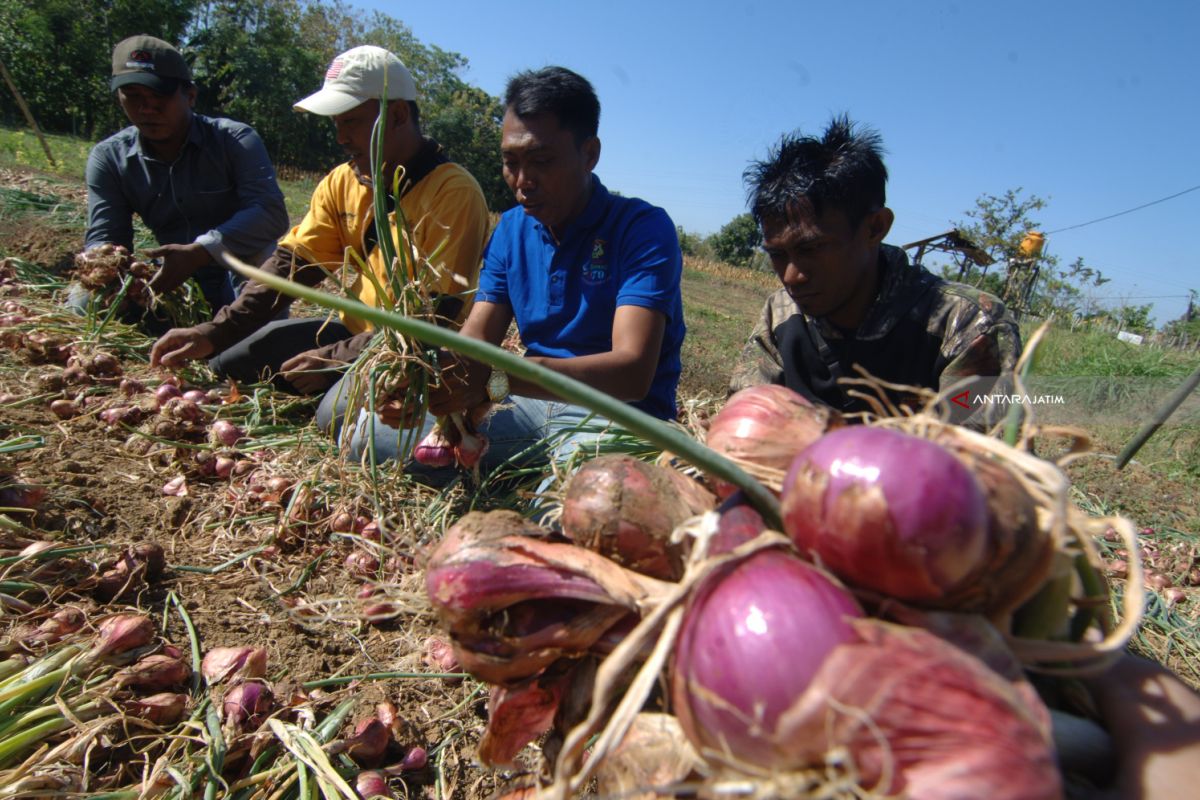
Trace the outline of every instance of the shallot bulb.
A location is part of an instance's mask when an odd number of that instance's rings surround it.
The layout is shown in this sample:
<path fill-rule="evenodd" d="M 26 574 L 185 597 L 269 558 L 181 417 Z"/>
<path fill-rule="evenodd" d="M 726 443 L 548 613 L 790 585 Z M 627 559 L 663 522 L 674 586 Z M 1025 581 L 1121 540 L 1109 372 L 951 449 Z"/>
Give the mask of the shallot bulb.
<path fill-rule="evenodd" d="M 671 688 L 674 711 L 696 748 L 726 753 L 756 765 L 771 757 L 772 737 L 781 716 L 806 688 L 831 650 L 855 637 L 849 620 L 863 616 L 851 594 L 813 566 L 782 550 L 769 549 L 722 568 L 705 580 L 689 603 L 679 637 L 671 673 Z"/>
<path fill-rule="evenodd" d="M 406 771 L 424 769 L 428 762 L 428 755 L 426 749 L 420 746 L 414 746 L 407 751 L 401 763 L 401 770 Z"/>
<path fill-rule="evenodd" d="M 413 458 L 417 463 L 431 467 L 449 467 L 456 463 L 454 445 L 449 441 L 440 425 L 436 425 L 413 449 Z"/>
<path fill-rule="evenodd" d="M 727 498 L 718 509 L 719 518 L 716 531 L 709 543 L 707 555 L 714 556 L 729 552 L 746 542 L 753 540 L 768 527 L 757 510 L 750 504 L 748 498 L 739 490 Z"/>
<path fill-rule="evenodd" d="M 856 640 L 833 648 L 806 691 L 796 696 L 783 716 L 772 748 L 753 761 L 767 768 L 783 770 L 821 766 L 835 749 L 846 752 L 858 775 L 860 785 L 871 788 L 875 794 L 937 800 L 984 798 L 991 800 L 1061 800 L 1062 787 L 1051 738 L 1049 714 L 1034 689 L 1021 679 L 1004 678 L 968 652 L 925 630 L 865 619 L 852 621 Z"/>
<path fill-rule="evenodd" d="M 136 698 L 126 701 L 123 705 L 125 710 L 132 715 L 163 726 L 172 725 L 180 720 L 186 710 L 189 698 L 187 694 L 166 692 L 157 694 L 142 698 Z"/>
<path fill-rule="evenodd" d="M 378 766 L 382 762 L 391 739 L 391 735 L 388 726 L 378 718 L 372 717 L 361 721 L 356 724 L 353 736 L 346 741 L 346 752 L 358 765 L 366 767 Z"/>
<path fill-rule="evenodd" d="M 161 413 L 169 419 L 185 422 L 202 422 L 205 418 L 205 412 L 198 404 L 184 397 L 172 397 L 161 405 Z"/>
<path fill-rule="evenodd" d="M 986 502 L 976 479 L 955 456 L 931 441 L 889 429 L 859 426 L 832 431 L 804 450 L 796 458 L 785 479 L 782 496 L 784 527 L 803 553 L 811 555 L 846 583 L 902 600 L 932 604 L 957 591 L 979 574 L 988 553 L 988 523 Z"/>
<path fill-rule="evenodd" d="M 166 689 L 181 684 L 191 676 L 191 667 L 181 659 L 164 654 L 157 654 L 144 657 L 134 664 L 122 670 L 116 678 L 119 685 L 142 690 Z"/>
<path fill-rule="evenodd" d="M 51 402 L 49 406 L 52 413 L 60 419 L 66 420 L 78 416 L 82 410 L 79 404 L 73 400 L 60 398 Z"/>
<path fill-rule="evenodd" d="M 828 408 L 815 406 L 801 395 L 781 385 L 760 385 L 743 389 L 730 397 L 723 408 L 711 419 L 706 437 L 707 446 L 732 460 L 781 473 L 787 470 L 798 453 L 828 431 L 843 424 L 838 413 Z M 734 487 L 719 483 L 717 492 L 724 497 L 731 493 Z"/>
<path fill-rule="evenodd" d="M 179 387 L 171 383 L 165 382 L 155 389 L 154 396 L 157 407 L 162 408 L 170 400 L 174 398 L 181 398 L 183 394 Z"/>
<path fill-rule="evenodd" d="M 119 361 L 114 355 L 104 352 L 96 352 L 87 363 L 86 368 L 91 374 L 101 376 L 115 376 L 121 373 L 121 366 Z"/>
<path fill-rule="evenodd" d="M 487 452 L 489 445 L 487 437 L 477 431 L 475 425 L 465 419 L 462 414 L 456 413 L 449 416 L 455 428 L 457 435 L 453 450 L 457 463 L 464 468 L 471 469 L 477 466 Z"/>
<path fill-rule="evenodd" d="M 1002 615 L 1015 609 L 1040 589 L 1049 574 L 1056 550 L 1050 532 L 1039 523 L 1037 510 L 1032 498 L 1011 469 L 991 455 L 972 448 L 963 440 L 951 437 L 940 442 L 969 468 L 982 489 L 987 509 L 989 550 L 983 567 L 976 580 L 966 582 L 956 594 L 947 597 L 944 606 L 962 611 L 978 611 L 991 615 Z"/>
<path fill-rule="evenodd" d="M 230 477 L 233 473 L 236 463 L 233 458 L 226 456 L 217 456 L 214 462 L 214 475 L 219 478 L 225 479 Z"/>
<path fill-rule="evenodd" d="M 459 672 L 461 668 L 450 642 L 441 636 L 429 636 L 424 642 L 422 648 L 422 663 L 437 672 L 446 673 L 452 673 Z"/>
<path fill-rule="evenodd" d="M 351 575 L 364 578 L 377 576 L 381 563 L 378 557 L 374 554 L 361 549 L 355 549 L 345 559 L 344 566 Z"/>
<path fill-rule="evenodd" d="M 234 686 L 225 696 L 222 708 L 226 725 L 236 731 L 252 731 L 259 727 L 273 706 L 273 695 L 269 688 L 262 681 L 252 680 Z"/>
<path fill-rule="evenodd" d="M 156 628 L 152 620 L 145 616 L 128 614 L 122 614 L 107 618 L 99 624 L 98 636 L 92 652 L 98 657 L 120 653 L 144 646 L 153 640 L 156 634 Z"/>
<path fill-rule="evenodd" d="M 266 676 L 267 652 L 265 648 L 248 646 L 212 648 L 202 659 L 201 671 L 205 679 L 210 685 L 222 682 L 229 678 L 258 678 Z"/>
<path fill-rule="evenodd" d="M 240 427 L 233 423 L 227 420 L 219 419 L 214 422 L 210 430 L 211 439 L 214 444 L 220 446 L 231 447 L 236 444 L 244 437 L 244 433 Z"/>
<path fill-rule="evenodd" d="M 377 770 L 366 770 L 359 773 L 355 780 L 355 792 L 364 800 L 371 800 L 375 798 L 395 798 L 388 784 L 386 775 L 382 772 Z"/>
<path fill-rule="evenodd" d="M 99 417 L 108 427 L 114 428 L 120 425 L 137 425 L 141 420 L 144 413 L 139 406 L 117 406 L 100 412 Z"/>
<path fill-rule="evenodd" d="M 561 657 L 582 655 L 629 612 L 643 609 L 650 598 L 670 590 L 671 585 L 621 567 L 609 559 L 578 546 L 538 540 L 545 531 L 512 511 L 470 512 L 449 528 L 429 559 L 425 575 L 427 593 L 443 627 L 451 635 L 456 655 L 465 670 L 487 682 L 510 685 L 535 675 Z"/>
<path fill-rule="evenodd" d="M 710 495 L 686 494 L 678 488 L 677 480 L 689 480 L 668 468 L 646 463 L 627 455 L 607 455 L 588 460 L 570 479 L 563 504 L 561 523 L 564 535 L 573 542 L 603 555 L 630 569 L 661 579 L 678 580 L 683 572 L 683 546 L 670 540 L 676 526 L 690 517 L 713 508 L 716 499 Z"/>

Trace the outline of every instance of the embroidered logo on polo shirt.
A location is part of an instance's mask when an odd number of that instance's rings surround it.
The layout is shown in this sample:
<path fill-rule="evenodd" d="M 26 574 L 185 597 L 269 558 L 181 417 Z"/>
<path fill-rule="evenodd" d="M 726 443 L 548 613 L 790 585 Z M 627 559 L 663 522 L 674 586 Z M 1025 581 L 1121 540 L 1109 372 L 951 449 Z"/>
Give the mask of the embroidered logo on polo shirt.
<path fill-rule="evenodd" d="M 609 276 L 609 268 L 606 250 L 606 241 L 602 239 L 595 239 L 591 253 L 589 264 L 585 265 L 583 273 L 583 282 L 589 284 L 598 284 L 606 282 Z"/>

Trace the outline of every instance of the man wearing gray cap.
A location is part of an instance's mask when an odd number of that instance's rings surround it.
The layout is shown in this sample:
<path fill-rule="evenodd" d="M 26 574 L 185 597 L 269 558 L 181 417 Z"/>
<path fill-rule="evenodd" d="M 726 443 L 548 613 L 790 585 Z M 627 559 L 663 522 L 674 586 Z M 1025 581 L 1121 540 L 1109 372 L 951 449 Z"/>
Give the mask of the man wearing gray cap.
<path fill-rule="evenodd" d="M 358 46 L 336 57 L 328 68 L 322 89 L 294 104 L 296 109 L 330 117 L 349 161 L 331 170 L 317 186 L 304 219 L 282 239 L 263 269 L 312 287 L 347 264 L 365 266 L 344 271 L 354 277 L 346 292 L 368 305 L 383 305 L 375 286 L 387 287 L 385 259 L 376 242 L 370 162 L 370 136 L 386 91 L 387 104 L 383 132 L 384 175 L 392 175 L 403 166 L 400 207 L 413 230 L 411 243 L 422 256 L 434 260 L 439 315 L 449 324 L 457 324 L 464 317 L 476 284 L 488 227 L 487 207 L 480 186 L 464 168 L 449 161 L 439 145 L 421 134 L 415 84 L 409 71 L 395 55 L 380 47 Z M 339 322 L 319 318 L 272 320 L 292 299 L 251 280 L 235 302 L 220 311 L 212 322 L 168 331 L 152 346 L 151 364 L 173 366 L 195 359 L 212 357 L 209 363 L 217 374 L 246 382 L 273 376 L 278 387 L 304 394 L 327 392 L 316 417 L 323 428 L 331 423 L 341 391 L 332 385 L 375 335 L 369 324 L 344 314 Z M 397 229 L 394 212 L 390 215 L 393 235 L 409 235 Z"/>
<path fill-rule="evenodd" d="M 162 263 L 150 286 L 157 292 L 167 292 L 194 276 L 213 312 L 234 299 L 229 271 L 219 264 L 225 250 L 248 262 L 262 263 L 289 225 L 284 200 L 263 142 L 251 126 L 225 118 L 211 118 L 193 112 L 197 91 L 182 53 L 161 39 L 141 34 L 121 41 L 113 50 L 111 88 L 131 125 L 93 147 L 87 163 L 88 215 L 85 248 L 112 242 L 133 250 L 133 214 L 139 215 L 160 245 L 145 252 Z"/>

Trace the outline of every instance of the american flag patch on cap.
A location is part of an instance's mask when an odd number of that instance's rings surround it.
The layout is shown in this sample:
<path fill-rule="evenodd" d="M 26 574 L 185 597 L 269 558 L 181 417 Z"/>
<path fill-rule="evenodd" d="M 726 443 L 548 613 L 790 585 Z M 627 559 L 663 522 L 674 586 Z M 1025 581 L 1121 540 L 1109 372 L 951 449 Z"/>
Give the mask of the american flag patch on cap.
<path fill-rule="evenodd" d="M 342 70 L 344 62 L 340 57 L 334 59 L 326 73 L 325 78 L 327 80 L 332 80 L 337 78 Z"/>

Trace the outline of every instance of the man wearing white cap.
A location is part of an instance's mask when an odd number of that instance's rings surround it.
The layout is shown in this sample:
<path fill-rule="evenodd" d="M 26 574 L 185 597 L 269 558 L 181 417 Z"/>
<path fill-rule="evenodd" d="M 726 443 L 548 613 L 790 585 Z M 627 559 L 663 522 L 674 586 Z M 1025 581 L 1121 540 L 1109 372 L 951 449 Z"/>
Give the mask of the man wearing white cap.
<path fill-rule="evenodd" d="M 475 286 L 488 227 L 486 203 L 478 183 L 464 168 L 448 161 L 439 144 L 421 134 L 415 84 L 406 66 L 391 52 L 375 46 L 359 46 L 336 57 L 326 73 L 323 88 L 295 104 L 296 109 L 330 117 L 349 160 L 333 169 L 317 186 L 305 218 L 283 238 L 263 269 L 313 287 L 342 268 L 350 248 L 352 263 L 365 263 L 382 285 L 386 285 L 384 257 L 375 239 L 370 162 L 370 136 L 386 91 L 387 102 L 383 144 L 384 174 L 393 175 L 398 167 L 405 168 L 399 206 L 412 227 L 413 244 L 424 257 L 435 257 L 439 272 L 439 315 L 454 325 L 463 319 Z M 317 415 L 319 425 L 328 426 L 334 414 L 338 387 L 329 388 L 375 335 L 368 324 L 350 317 L 327 323 L 324 318 L 273 320 L 292 300 L 262 284 L 249 282 L 235 302 L 222 310 L 210 323 L 168 331 L 152 347 L 151 364 L 174 366 L 190 360 L 214 356 L 209 363 L 218 375 L 248 382 L 272 376 L 279 387 L 308 395 L 328 390 Z M 379 305 L 374 282 L 356 270 L 348 271 L 357 277 L 346 291 L 368 305 Z"/>

